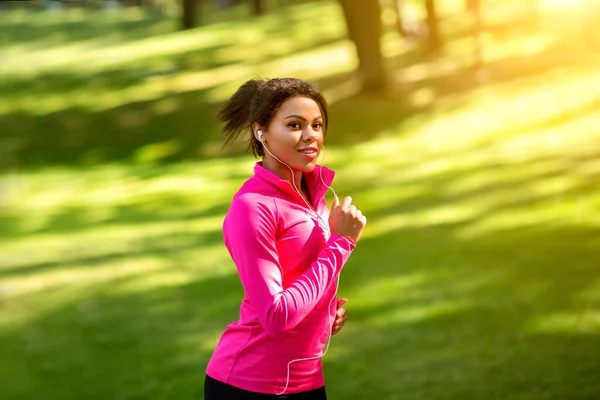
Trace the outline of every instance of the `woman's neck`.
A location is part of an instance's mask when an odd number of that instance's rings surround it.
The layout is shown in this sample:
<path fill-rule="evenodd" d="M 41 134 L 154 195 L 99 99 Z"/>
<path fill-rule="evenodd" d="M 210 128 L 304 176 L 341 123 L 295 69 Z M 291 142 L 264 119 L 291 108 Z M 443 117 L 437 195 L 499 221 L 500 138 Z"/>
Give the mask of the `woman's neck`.
<path fill-rule="evenodd" d="M 293 170 L 293 177 L 289 168 L 278 161 L 274 159 L 270 158 L 263 158 L 262 164 L 264 168 L 274 173 L 281 178 L 288 181 L 294 187 L 301 192 L 302 189 L 301 184 L 303 175 L 301 171 Z"/>
<path fill-rule="evenodd" d="M 306 184 L 303 185 L 303 174 L 301 171 L 293 170 L 293 177 L 289 168 L 278 161 L 269 157 L 270 158 L 264 158 L 262 163 L 263 167 L 270 171 L 274 173 L 281 178 L 288 181 L 295 189 L 308 203 L 312 205 L 312 200 L 308 188 Z"/>

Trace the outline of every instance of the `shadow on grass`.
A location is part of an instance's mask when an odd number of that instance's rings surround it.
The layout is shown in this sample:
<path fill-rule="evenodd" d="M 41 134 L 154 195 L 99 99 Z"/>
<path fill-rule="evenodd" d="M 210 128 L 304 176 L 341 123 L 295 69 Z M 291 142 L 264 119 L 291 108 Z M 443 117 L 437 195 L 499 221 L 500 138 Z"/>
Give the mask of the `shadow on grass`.
<path fill-rule="evenodd" d="M 501 203 L 475 217 L 456 222 L 404 227 L 363 239 L 342 273 L 340 295 L 350 298 L 348 325 L 333 339 L 331 353 L 324 359 L 329 393 L 339 399 L 395 399 L 400 392 L 405 399 L 540 399 L 563 398 L 589 400 L 599 396 L 596 372 L 600 366 L 600 336 L 590 320 L 600 307 L 597 297 L 592 297 L 597 281 L 597 240 L 594 225 L 557 223 L 553 220 L 487 231 L 465 238 L 463 229 L 506 209 Z M 197 398 L 202 392 L 202 376 L 216 340 L 227 324 L 235 319 L 243 292 L 230 261 L 213 264 L 207 277 L 200 273 L 187 283 L 172 282 L 167 276 L 179 270 L 189 273 L 203 260 L 181 254 L 192 247 L 214 245 L 220 240 L 215 231 L 205 236 L 188 234 L 152 238 L 139 253 L 126 253 L 96 260 L 84 257 L 80 262 L 118 262 L 131 257 L 155 256 L 168 261 L 162 270 L 113 279 L 85 290 L 75 287 L 57 287 L 19 298 L 20 305 L 40 312 L 21 324 L 3 326 L 1 334 L 2 374 L 10 384 L 2 386 L 6 398 L 35 399 L 43 392 L 49 400 L 124 398 Z M 433 175 L 424 197 L 396 202 L 395 207 L 374 213 L 370 221 L 381 221 L 395 213 L 431 208 L 476 197 L 480 191 L 468 191 L 454 198 L 445 189 L 475 170 Z M 592 155 L 560 155 L 565 174 L 575 176 L 579 164 L 596 158 Z M 598 192 L 598 180 L 590 176 L 580 192 L 561 191 L 557 198 L 571 199 Z M 69 266 L 68 260 L 62 265 L 37 265 L 29 273 Z M 553 176 L 557 171 L 552 169 L 529 178 L 534 182 Z M 224 210 L 217 204 L 198 216 L 220 215 Z M 540 211 L 548 199 L 534 196 L 529 200 Z M 521 193 L 519 187 L 507 185 L 496 188 L 506 193 Z M 487 164 L 491 172 L 513 167 L 502 164 Z M 156 285 L 143 284 L 147 274 Z M 184 243 L 183 247 L 173 246 L 171 239 Z M 513 185 L 528 185 L 515 177 Z M 132 217 L 151 219 L 151 213 Z M 175 217 L 170 212 L 157 218 Z"/>
<path fill-rule="evenodd" d="M 490 164 L 478 168 L 447 171 L 420 179 L 404 180 L 401 186 L 426 188 L 406 201 L 395 203 L 388 208 L 379 208 L 373 215 L 382 218 L 390 215 L 409 214 L 437 207 L 457 206 L 481 197 L 485 202 L 498 196 L 492 204 L 468 220 L 473 221 L 498 213 L 542 202 L 548 204 L 597 192 L 600 188 L 600 172 L 596 171 L 581 172 L 577 169 L 582 163 L 597 159 L 598 152 L 561 160 L 559 156 L 548 156 L 520 163 L 504 163 Z M 535 188 L 536 184 L 542 184 L 557 178 L 564 178 L 572 175 L 572 181 L 568 189 L 537 192 Z M 508 180 L 494 181 L 494 174 L 516 172 L 521 168 L 532 167 L 537 164 L 541 165 L 552 162 L 554 166 L 541 167 L 535 172 L 528 173 L 523 177 L 515 177 Z M 488 173 L 490 178 L 482 181 L 475 187 L 458 191 L 452 187 L 454 183 L 480 173 Z M 368 184 L 350 186 L 349 191 L 355 193 L 380 187 L 380 183 L 376 181 Z"/>
<path fill-rule="evenodd" d="M 185 93 L 187 94 L 165 97 L 154 101 L 131 104 L 96 113 L 92 113 L 80 108 L 73 108 L 43 116 L 34 116 L 24 113 L 12 114 L 4 117 L 5 125 L 11 127 L 9 135 L 4 139 L 5 143 L 12 143 L 17 150 L 10 156 L 14 165 L 24 169 L 48 165 L 93 165 L 98 163 L 122 160 L 148 162 L 160 161 L 166 162 L 184 159 L 200 159 L 203 145 L 219 140 L 219 131 L 214 121 L 219 105 L 204 102 L 199 93 Z M 141 152 L 146 146 L 151 146 L 145 156 Z"/>
<path fill-rule="evenodd" d="M 398 392 L 406 399 L 499 399 L 503 398 L 542 399 L 558 398 L 591 399 L 600 395 L 594 372 L 600 367 L 600 336 L 589 320 L 600 304 L 592 302 L 589 290 L 596 281 L 597 262 L 589 262 L 593 249 L 591 227 L 556 227 L 546 224 L 496 232 L 465 241 L 456 239 L 455 228 L 452 224 L 405 230 L 364 242 L 342 274 L 341 294 L 350 297 L 348 330 L 334 343 L 339 355 L 324 359 L 329 388 L 340 399 L 396 398 Z M 374 280 L 383 288 L 392 280 L 412 275 L 425 276 L 423 280 L 407 287 L 400 286 L 392 295 L 372 292 L 372 300 L 377 306 L 352 308 L 352 292 Z"/>
<path fill-rule="evenodd" d="M 401 398 L 472 399 L 508 398 L 531 399 L 571 398 L 584 400 L 596 398 L 600 393 L 595 376 L 600 364 L 600 336 L 594 318 L 600 307 L 595 291 L 599 263 L 593 254 L 598 245 L 594 224 L 565 213 L 531 222 L 525 215 L 589 196 L 600 189 L 597 174 L 582 174 L 578 166 L 598 157 L 590 152 L 583 155 L 557 156 L 530 160 L 519 164 L 485 164 L 489 172 L 511 169 L 525 169 L 526 165 L 558 159 L 557 166 L 522 179 L 515 177 L 508 182 L 497 183 L 492 180 L 457 195 L 447 192 L 454 183 L 482 171 L 475 169 L 434 174 L 421 182 L 426 190 L 417 196 L 369 214 L 369 221 L 380 223 L 399 214 L 410 215 L 435 208 L 472 203 L 481 193 L 492 197 L 497 193 L 500 199 L 476 215 L 449 223 L 434 222 L 404 226 L 363 239 L 342 273 L 339 294 L 350 299 L 348 306 L 350 319 L 346 331 L 334 340 L 331 356 L 325 358 L 326 374 L 330 393 L 341 399 Z M 572 176 L 578 183 L 575 187 L 546 195 L 528 192 L 528 187 L 559 176 Z M 520 222 L 464 235 L 471 227 L 508 211 L 524 216 Z M 356 188 L 351 191 L 358 202 L 363 194 Z"/>
<path fill-rule="evenodd" d="M 466 241 L 456 236 L 457 224 L 440 224 L 427 227 L 404 229 L 362 241 L 342 273 L 340 294 L 349 297 L 349 320 L 343 332 L 332 340 L 333 352 L 324 359 L 329 393 L 339 399 L 391 399 L 401 392 L 403 398 L 472 399 L 509 398 L 538 399 L 563 398 L 591 400 L 600 394 L 596 381 L 600 357 L 600 336 L 577 321 L 600 306 L 587 298 L 597 278 L 592 227 L 557 227 L 546 224 L 484 234 Z M 219 333 L 236 317 L 243 290 L 229 264 L 223 276 L 200 277 L 192 282 L 136 289 L 136 281 L 144 276 L 131 276 L 72 295 L 74 299 L 37 316 L 18 329 L 1 332 L 4 375 L 9 383 L 3 389 L 8 398 L 35 399 L 43 391 L 49 400 L 122 398 L 191 399 L 201 395 L 203 372 Z M 367 301 L 352 303 L 352 294 L 372 285 L 382 288 Z M 410 285 L 392 283 L 402 277 L 421 276 Z M 564 319 L 562 326 L 544 325 L 557 316 Z M 20 301 L 27 305 L 35 298 L 25 298 Z M 45 293 L 48 300 L 59 293 Z"/>
<path fill-rule="evenodd" d="M 136 240 L 129 240 L 129 249 L 121 249 L 100 254 L 84 255 L 91 249 L 79 249 L 75 247 L 70 249 L 70 255 L 57 260 L 20 265 L 15 267 L 5 267 L 0 270 L 0 277 L 6 278 L 15 277 L 24 277 L 58 269 L 79 268 L 83 267 L 93 269 L 98 266 L 105 265 L 113 261 L 134 260 L 139 257 L 167 257 L 175 253 L 198 249 L 222 242 L 222 230 L 213 230 L 205 233 L 181 232 L 169 234 L 146 235 Z M 144 224 L 139 224 L 139 229 L 144 230 Z"/>
<path fill-rule="evenodd" d="M 597 155 L 565 152 L 554 156 L 533 158 L 520 164 L 488 163 L 478 170 L 468 169 L 430 175 L 423 196 L 395 202 L 393 207 L 382 206 L 368 218 L 376 224 L 399 213 L 410 213 L 455 203 L 468 203 L 483 193 L 514 196 L 515 202 L 496 202 L 478 215 L 449 223 L 434 222 L 397 228 L 363 238 L 342 273 L 340 295 L 349 298 L 349 321 L 341 334 L 335 337 L 324 361 L 329 395 L 339 399 L 395 399 L 401 392 L 404 399 L 560 399 L 589 400 L 598 397 L 597 372 L 600 367 L 600 337 L 593 319 L 600 307 L 595 291 L 598 282 L 597 239 L 595 225 L 565 220 L 564 215 L 484 230 L 465 236 L 465 230 L 504 211 L 541 212 L 547 204 L 581 199 L 599 191 L 597 176 L 584 174 L 577 168 Z M 179 270 L 188 273 L 204 260 L 182 255 L 193 247 L 218 245 L 220 238 L 216 231 L 201 236 L 188 233 L 150 238 L 140 252 L 117 254 L 98 259 L 81 258 L 80 263 L 111 263 L 148 255 L 168 260 L 166 268 L 148 273 L 154 285 L 144 283 L 146 273 L 117 278 L 88 290 L 59 287 L 18 298 L 21 306 L 42 311 L 22 324 L 5 325 L 0 334 L 2 359 L 6 361 L 2 375 L 8 377 L 3 389 L 8 398 L 36 399 L 42 391 L 51 400 L 123 398 L 194 398 L 201 395 L 204 370 L 219 334 L 236 316 L 243 291 L 230 261 L 213 263 L 209 273 L 201 272 L 185 283 L 171 282 L 169 274 Z M 516 176 L 501 184 L 488 182 L 480 188 L 454 194 L 447 189 L 464 178 L 485 170 L 493 174 L 555 159 L 557 164 L 523 179 Z M 562 173 L 579 181 L 577 186 L 548 195 L 527 194 L 526 187 L 558 175 Z M 68 259 L 64 264 L 34 265 L 23 273 L 42 273 L 44 268 L 70 267 Z M 196 217 L 208 217 L 225 212 L 218 203 Z M 143 219 L 153 219 L 151 213 L 134 216 L 143 232 Z M 359 199 L 365 183 L 350 190 Z M 155 219 L 179 217 L 168 212 Z M 119 219 L 130 218 L 127 211 Z M 187 208 L 174 203 L 173 208 Z"/>
<path fill-rule="evenodd" d="M 63 400 L 76 398 L 97 399 L 140 399 L 144 398 L 165 399 L 180 398 L 201 399 L 204 370 L 211 352 L 207 349 L 219 336 L 224 326 L 234 320 L 241 297 L 241 285 L 230 275 L 211 277 L 185 284 L 159 287 L 141 291 L 121 289 L 143 277 L 134 277 L 91 288 L 71 302 L 64 303 L 18 330 L 11 333 L 2 332 L 0 350 L 4 361 L 0 367 L 3 377 L 11 377 L 11 385 L 3 385 L 3 398 L 34 399 L 42 390 L 47 400 Z"/>

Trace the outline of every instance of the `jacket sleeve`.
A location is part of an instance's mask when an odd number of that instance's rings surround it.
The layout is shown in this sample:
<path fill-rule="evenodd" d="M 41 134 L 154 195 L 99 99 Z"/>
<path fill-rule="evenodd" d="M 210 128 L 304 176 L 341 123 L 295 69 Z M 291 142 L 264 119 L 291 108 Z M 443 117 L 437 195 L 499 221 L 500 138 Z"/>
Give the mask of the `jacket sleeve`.
<path fill-rule="evenodd" d="M 233 201 L 224 225 L 224 235 L 225 243 L 237 268 L 243 287 L 265 330 L 270 336 L 279 337 L 285 332 L 292 329 L 310 313 L 322 297 L 331 283 L 335 281 L 343 266 L 349 257 L 356 244 L 351 239 L 338 235 L 332 235 L 311 266 L 294 282 L 284 290 L 282 283 L 282 274 L 276 244 L 277 223 L 274 211 L 265 205 L 242 196 Z"/>

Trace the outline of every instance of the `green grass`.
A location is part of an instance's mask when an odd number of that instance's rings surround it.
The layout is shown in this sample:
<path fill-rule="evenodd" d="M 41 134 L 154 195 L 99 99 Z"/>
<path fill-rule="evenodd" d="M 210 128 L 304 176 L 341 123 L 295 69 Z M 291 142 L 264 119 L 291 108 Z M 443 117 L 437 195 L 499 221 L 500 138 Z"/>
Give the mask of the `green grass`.
<path fill-rule="evenodd" d="M 351 72 L 357 63 L 343 34 L 340 10 L 331 2 L 320 6 L 291 5 L 257 20 L 235 19 L 183 33 L 172 31 L 173 21 L 132 11 L 127 14 L 64 13 L 47 19 L 45 14 L 0 13 L 0 28 L 26 21 L 31 32 L 14 28 L 1 55 L 13 55 L 1 99 L 3 172 L 0 181 L 0 398 L 22 400 L 201 399 L 204 369 L 221 331 L 236 317 L 243 290 L 222 242 L 220 226 L 232 195 L 251 172 L 254 159 L 240 154 L 240 147 L 221 152 L 213 116 L 221 101 L 242 81 L 255 75 L 294 74 L 319 81 L 331 103 L 331 122 L 325 163 L 338 172 L 334 187 L 340 195 L 351 195 L 370 220 L 362 240 L 342 273 L 340 294 L 348 298 L 349 320 L 324 359 L 328 392 L 332 399 L 540 400 L 553 399 L 586 400 L 600 398 L 600 280 L 598 260 L 600 209 L 600 59 L 577 32 L 565 34 L 555 14 L 544 14 L 538 31 L 500 21 L 485 33 L 485 72 L 474 74 L 470 42 L 457 30 L 443 53 L 428 56 L 416 42 L 400 42 L 388 28 L 383 47 L 394 79 L 393 90 L 382 96 L 357 94 Z M 74 37 L 41 37 L 48 27 L 62 27 Z M 446 30 L 462 19 L 449 13 Z M 320 28 L 305 35 L 302 28 L 310 22 Z M 281 45 L 259 47 L 268 36 Z M 64 27 L 81 20 L 87 23 L 72 31 Z"/>

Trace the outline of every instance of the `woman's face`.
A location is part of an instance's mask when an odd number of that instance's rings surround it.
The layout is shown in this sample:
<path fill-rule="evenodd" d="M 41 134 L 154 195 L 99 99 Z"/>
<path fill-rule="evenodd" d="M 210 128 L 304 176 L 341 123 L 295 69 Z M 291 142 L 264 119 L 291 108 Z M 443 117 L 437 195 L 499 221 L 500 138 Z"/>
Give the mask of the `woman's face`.
<path fill-rule="evenodd" d="M 263 130 L 263 137 L 264 143 L 270 152 L 293 169 L 308 173 L 314 169 L 323 144 L 323 118 L 320 107 L 313 99 L 305 97 L 294 97 L 284 101 L 274 116 L 268 128 Z M 264 151 L 264 159 L 273 158 L 269 151 Z"/>

